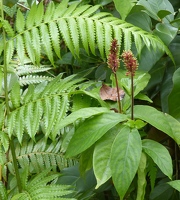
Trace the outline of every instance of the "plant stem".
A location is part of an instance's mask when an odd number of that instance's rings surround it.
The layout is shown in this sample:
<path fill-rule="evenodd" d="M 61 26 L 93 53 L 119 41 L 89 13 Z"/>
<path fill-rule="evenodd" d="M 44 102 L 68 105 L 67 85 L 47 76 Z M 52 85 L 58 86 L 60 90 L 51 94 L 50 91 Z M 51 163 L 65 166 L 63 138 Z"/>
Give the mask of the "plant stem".
<path fill-rule="evenodd" d="M 13 139 L 11 138 L 10 142 L 10 146 L 13 162 L 15 171 L 17 184 L 18 190 L 20 194 L 22 191 L 21 181 L 19 172 L 18 168 L 18 164 L 16 158 L 15 150 L 14 143 Z"/>
<path fill-rule="evenodd" d="M 5 99 L 6 110 L 7 120 L 10 113 L 9 105 L 8 94 L 8 82 L 7 78 L 8 74 L 7 69 L 7 62 L 6 57 L 7 49 L 6 34 L 4 28 L 3 29 L 3 37 L 4 53 L 4 63 L 3 67 L 4 73 L 4 83 Z M 15 151 L 13 139 L 11 138 L 9 139 L 11 152 L 14 165 L 15 172 L 16 176 L 17 184 L 19 192 L 23 191 L 22 190 L 21 185 L 20 176 L 17 163 Z M 2 21 L 4 18 L 3 8 L 3 4 L 2 0 L 0 0 L 1 13 Z"/>
<path fill-rule="evenodd" d="M 131 72 L 131 119 L 134 120 L 134 82 L 133 75 Z"/>
<path fill-rule="evenodd" d="M 121 104 L 120 99 L 120 95 L 119 90 L 118 81 L 116 73 L 114 73 L 116 84 L 117 92 L 117 96 L 118 100 L 117 101 L 118 103 L 119 113 L 122 113 Z"/>

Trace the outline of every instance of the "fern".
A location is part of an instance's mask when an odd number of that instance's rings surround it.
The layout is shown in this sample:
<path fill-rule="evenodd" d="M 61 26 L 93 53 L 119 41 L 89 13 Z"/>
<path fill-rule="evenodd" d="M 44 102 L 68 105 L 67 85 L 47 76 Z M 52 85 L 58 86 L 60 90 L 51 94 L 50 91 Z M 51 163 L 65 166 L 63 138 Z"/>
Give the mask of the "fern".
<path fill-rule="evenodd" d="M 150 49 L 151 47 L 155 49 L 159 48 L 164 51 L 173 59 L 170 51 L 158 37 L 120 19 L 114 17 L 108 13 L 98 13 L 99 6 L 90 6 L 88 5 L 78 6 L 78 3 L 73 3 L 68 7 L 68 0 L 63 0 L 57 7 L 51 2 L 47 8 L 47 12 L 44 13 L 43 2 L 38 5 L 33 5 L 25 20 L 21 11 L 18 11 L 16 18 L 16 32 L 13 31 L 10 25 L 7 21 L 1 21 L 10 39 L 6 41 L 8 45 L 7 60 L 8 63 L 11 59 L 15 50 L 23 63 L 24 54 L 27 53 L 32 62 L 34 63 L 40 64 L 40 54 L 42 50 L 46 53 L 52 64 L 54 64 L 53 54 L 56 53 L 59 58 L 61 56 L 59 44 L 61 40 L 64 40 L 71 53 L 75 56 L 79 56 L 80 44 L 81 43 L 88 54 L 89 50 L 95 55 L 95 49 L 98 48 L 100 53 L 103 58 L 108 55 L 110 43 L 113 37 L 117 39 L 121 47 L 124 39 L 124 48 L 127 50 L 131 48 L 133 39 L 139 54 L 144 44 Z M 21 44 L 16 45 L 14 41 Z"/>
<path fill-rule="evenodd" d="M 59 131 L 58 125 L 62 119 L 66 116 L 69 109 L 69 105 L 70 101 L 69 96 L 78 86 L 84 79 L 74 75 L 70 76 L 66 78 L 62 79 L 62 74 L 61 74 L 49 83 L 43 82 L 36 86 L 30 85 L 24 92 L 20 97 L 20 88 L 17 83 L 12 89 L 10 93 L 11 111 L 6 124 L 9 137 L 13 135 L 17 136 L 18 139 L 21 143 L 22 137 L 24 132 L 27 132 L 31 138 L 34 138 L 39 128 L 40 123 L 44 128 L 44 133 L 46 138 L 49 137 L 54 140 Z"/>
<path fill-rule="evenodd" d="M 16 158 L 21 168 L 24 169 L 28 168 L 31 173 L 35 173 L 37 174 L 46 169 L 51 167 L 52 168 L 54 172 L 59 171 L 67 167 L 73 166 L 78 163 L 77 162 L 76 160 L 68 159 L 67 160 L 61 152 L 61 145 L 60 138 L 57 138 L 55 142 L 50 143 L 43 139 L 40 139 L 36 144 L 33 140 L 29 139 L 24 139 L 21 146 L 18 142 L 16 145 Z M 2 169 L 3 175 L 2 173 L 4 180 L 6 177 L 6 173 L 5 173 L 7 170 L 12 174 L 14 175 L 14 165 L 13 165 L 11 152 L 8 152 L 8 160 L 3 159 L 2 163 Z"/>
<path fill-rule="evenodd" d="M 15 200 L 20 200 L 18 199 L 25 200 L 48 200 L 52 199 L 57 200 L 55 199 L 64 200 L 76 200 L 73 198 L 69 198 L 64 196 L 71 194 L 74 191 L 72 191 L 70 186 L 66 185 L 58 185 L 53 184 L 53 181 L 59 177 L 61 175 L 57 173 L 50 173 L 50 170 L 52 169 L 47 169 L 45 170 L 34 177 L 30 180 L 28 182 L 28 174 L 27 170 L 25 170 L 25 174 L 24 172 L 21 177 L 21 181 L 23 182 L 23 190 L 22 192 L 15 195 L 10 199 Z"/>

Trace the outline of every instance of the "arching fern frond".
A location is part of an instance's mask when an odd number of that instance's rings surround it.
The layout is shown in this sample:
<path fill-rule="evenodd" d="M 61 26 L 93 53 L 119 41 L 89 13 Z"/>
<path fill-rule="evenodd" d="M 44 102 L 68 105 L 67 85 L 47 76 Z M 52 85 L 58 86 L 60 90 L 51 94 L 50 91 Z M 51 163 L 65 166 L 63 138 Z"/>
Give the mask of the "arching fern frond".
<path fill-rule="evenodd" d="M 80 48 L 83 47 L 88 54 L 90 50 L 94 55 L 97 47 L 100 53 L 103 58 L 107 56 L 109 51 L 109 48 L 112 38 L 116 38 L 118 41 L 121 47 L 124 40 L 124 46 L 125 50 L 130 50 L 133 40 L 139 53 L 144 45 L 155 50 L 158 48 L 166 52 L 173 60 L 171 53 L 165 44 L 157 37 L 131 24 L 112 16 L 110 13 L 98 12 L 99 6 L 91 6 L 87 5 L 79 6 L 77 2 L 68 6 L 68 0 L 63 0 L 57 7 L 51 2 L 47 8 L 47 13 L 42 11 L 44 11 L 43 4 L 36 5 L 34 4 L 27 16 L 26 21 L 23 17 L 22 13 L 19 10 L 16 19 L 16 23 L 17 29 L 15 34 L 7 25 L 4 26 L 11 38 L 7 41 L 9 48 L 9 52 L 5 52 L 8 54 L 7 59 L 9 62 L 15 49 L 23 63 L 24 54 L 27 54 L 33 63 L 40 64 L 40 55 L 41 51 L 45 52 L 53 65 L 54 63 L 53 57 L 54 51 L 59 57 L 61 56 L 60 49 L 60 41 L 64 40 L 69 49 L 74 56 L 78 56 Z M 14 41 L 21 43 L 16 46 Z M 22 27 L 19 25 L 23 24 Z"/>
<path fill-rule="evenodd" d="M 30 59 L 26 57 L 22 58 L 24 59 L 24 63 L 23 65 L 17 57 L 13 57 L 13 59 L 9 64 L 8 69 L 10 72 L 14 72 L 19 78 L 19 84 L 22 86 L 31 84 L 35 84 L 40 83 L 44 81 L 50 81 L 54 78 L 50 76 L 36 75 L 31 75 L 33 74 L 42 73 L 40 72 L 45 72 L 51 69 L 51 67 L 44 65 L 36 66 L 38 65 L 32 65 Z"/>
<path fill-rule="evenodd" d="M 40 123 L 44 128 L 44 133 L 46 138 L 49 137 L 54 140 L 59 131 L 58 125 L 62 119 L 66 116 L 69 109 L 69 105 L 70 101 L 69 96 L 78 86 L 84 79 L 79 77 L 75 75 L 69 76 L 66 78 L 62 79 L 62 74 L 59 75 L 49 83 L 43 82 L 35 87 L 34 85 L 30 85 L 20 98 L 20 88 L 18 84 L 13 87 L 10 93 L 11 111 L 10 115 L 8 117 L 6 127 L 7 125 L 7 131 L 10 138 L 13 135 L 17 136 L 18 140 L 21 142 L 22 140 L 23 132 L 27 132 L 31 138 L 34 138 L 39 128 Z"/>
<path fill-rule="evenodd" d="M 54 78 L 51 77 L 39 75 L 25 75 L 27 76 L 23 76 L 19 78 L 19 82 L 21 86 L 25 85 L 34 84 L 40 83 L 44 81 L 50 81 Z"/>
<path fill-rule="evenodd" d="M 32 139 L 24 139 L 22 143 L 22 145 L 18 143 L 16 145 L 16 158 L 20 167 L 24 169 L 28 168 L 31 173 L 35 173 L 37 174 L 46 169 L 51 167 L 54 172 L 60 171 L 65 168 L 73 166 L 78 162 L 74 159 L 67 159 L 61 152 L 61 144 L 60 137 L 58 137 L 55 142 L 49 141 L 48 142 L 44 139 L 40 139 L 36 144 Z M 8 160 L 4 161 L 3 165 L 2 166 L 3 176 L 5 179 L 5 173 L 7 170 L 12 174 L 14 175 L 14 166 L 13 164 L 11 152 L 9 152 L 8 155 Z"/>
<path fill-rule="evenodd" d="M 40 173 L 34 177 L 30 180 L 26 182 L 23 181 L 26 180 L 27 180 L 28 173 L 23 173 L 23 175 L 21 178 L 24 183 L 23 186 L 23 190 L 22 192 L 15 195 L 10 199 L 15 200 L 20 200 L 18 199 L 25 200 L 30 200 L 34 199 L 34 200 L 38 199 L 42 200 L 51 199 L 58 200 L 56 199 L 63 200 L 75 200 L 74 198 L 70 198 L 66 197 L 68 195 L 74 192 L 72 189 L 72 187 L 67 185 L 61 185 L 55 184 L 52 182 L 60 176 L 60 174 L 58 173 L 53 173 L 49 171 L 52 169 L 48 169 L 44 170 Z"/>

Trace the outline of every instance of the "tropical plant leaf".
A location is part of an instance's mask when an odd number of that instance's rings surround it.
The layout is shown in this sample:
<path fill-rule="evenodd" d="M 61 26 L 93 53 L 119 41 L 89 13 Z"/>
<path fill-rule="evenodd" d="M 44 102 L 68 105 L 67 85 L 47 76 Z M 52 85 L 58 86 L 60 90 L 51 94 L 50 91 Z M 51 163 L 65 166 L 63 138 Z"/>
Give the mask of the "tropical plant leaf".
<path fill-rule="evenodd" d="M 132 130 L 128 127 L 124 126 L 118 133 L 113 143 L 111 152 L 110 165 L 112 176 L 113 181 L 116 189 L 121 199 L 123 199 L 138 169 L 139 164 L 141 155 L 142 147 L 141 138 L 137 129 L 132 129 Z"/>
<path fill-rule="evenodd" d="M 134 117 L 137 118 L 141 119 L 145 121 L 158 129 L 162 131 L 168 135 L 176 141 L 180 142 L 179 141 L 179 136 L 177 134 L 176 129 L 173 130 L 170 123 L 169 124 L 168 119 L 165 114 L 159 111 L 152 107 L 143 105 L 138 105 L 134 107 Z M 172 124 L 177 122 L 173 121 L 175 122 L 171 122 Z M 147 114 L 144 114 L 145 113 Z"/>
<path fill-rule="evenodd" d="M 122 114 L 110 112 L 106 113 L 105 113 L 98 115 L 97 115 L 85 121 L 78 127 L 73 136 L 69 144 L 66 154 L 67 157 L 70 157 L 78 154 L 82 152 L 88 148 L 92 145 L 99 139 L 109 130 L 120 122 L 125 121 L 127 118 L 127 116 Z M 74 146 L 78 146 L 78 148 L 74 149 Z"/>
<path fill-rule="evenodd" d="M 108 13 L 101 13 L 95 12 L 99 9 L 99 5 L 95 6 L 80 6 L 77 2 L 71 4 L 68 8 L 68 1 L 63 0 L 56 8 L 52 3 L 48 5 L 47 10 L 50 16 L 43 12 L 44 8 L 42 3 L 37 5 L 33 4 L 27 16 L 27 20 L 23 20 L 21 11 L 18 11 L 16 22 L 18 28 L 15 34 L 10 27 L 10 24 L 6 21 L 3 25 L 11 37 L 7 42 L 11 47 L 10 56 L 8 56 L 8 60 L 12 57 L 12 53 L 17 49 L 21 48 L 13 45 L 15 39 L 22 37 L 24 42 L 21 42 L 22 49 L 26 49 L 28 56 L 34 64 L 39 64 L 39 60 L 41 51 L 44 50 L 52 64 L 55 62 L 53 56 L 54 52 L 60 57 L 59 45 L 59 41 L 64 40 L 71 53 L 75 56 L 79 56 L 80 48 L 80 44 L 81 42 L 85 50 L 89 53 L 89 49 L 93 54 L 96 54 L 96 48 L 98 48 L 102 58 L 107 57 L 112 36 L 116 38 L 121 47 L 124 39 L 125 48 L 129 50 L 132 46 L 132 42 L 131 38 L 135 38 L 135 44 L 139 53 L 144 43 L 150 50 L 151 46 L 155 50 L 160 49 L 166 52 L 171 58 L 173 60 L 171 53 L 167 47 L 159 38 L 131 24 L 117 18 Z M 26 52 L 17 51 L 19 57 L 23 60 L 22 56 Z M 20 26 L 21 22 L 25 26 L 24 31 Z M 52 28 L 54 27 L 55 32 L 53 34 Z M 51 13 L 50 11 L 55 11 Z"/>
<path fill-rule="evenodd" d="M 115 137 L 121 126 L 117 125 L 108 131 L 96 144 L 94 149 L 93 158 L 93 167 L 95 175 L 97 182 L 96 188 L 100 187 L 100 186 L 108 180 L 111 176 L 110 160 L 112 144 L 113 144 Z"/>
<path fill-rule="evenodd" d="M 150 156 L 160 169 L 161 171 L 171 179 L 172 177 L 172 172 L 173 174 L 172 168 L 173 170 L 172 164 L 172 160 L 170 155 L 167 149 L 162 145 L 155 141 L 147 139 L 144 139 L 142 142 L 143 151 Z"/>
<path fill-rule="evenodd" d="M 43 82 L 36 86 L 30 85 L 23 95 L 22 94 L 21 105 L 20 104 L 19 98 L 20 97 L 16 98 L 16 94 L 20 94 L 20 87 L 13 87 L 11 91 L 10 99 L 14 107 L 12 111 L 8 117 L 8 124 L 7 122 L 8 132 L 9 136 L 16 135 L 20 142 L 22 139 L 23 131 L 26 130 L 30 137 L 34 138 L 39 128 L 40 124 L 45 126 L 44 132 L 47 137 L 55 138 L 58 133 L 61 120 L 66 116 L 69 109 L 69 93 L 77 87 L 81 82 L 83 78 L 75 77 L 75 75 L 70 76 L 64 79 L 61 78 L 62 74 L 59 75 L 49 83 Z M 15 121 L 17 117 L 20 121 Z"/>

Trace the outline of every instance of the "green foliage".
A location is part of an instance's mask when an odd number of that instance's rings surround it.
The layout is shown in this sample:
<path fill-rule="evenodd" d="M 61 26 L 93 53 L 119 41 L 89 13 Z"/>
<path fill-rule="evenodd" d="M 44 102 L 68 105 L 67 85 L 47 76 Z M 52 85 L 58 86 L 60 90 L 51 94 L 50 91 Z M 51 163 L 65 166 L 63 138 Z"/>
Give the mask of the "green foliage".
<path fill-rule="evenodd" d="M 7 127 L 9 137 L 15 134 L 21 143 L 24 130 L 26 130 L 30 137 L 34 138 L 39 128 L 40 122 L 44 128 L 45 132 L 45 138 L 50 137 L 54 139 L 58 133 L 60 120 L 64 118 L 69 108 L 69 93 L 73 90 L 78 87 L 78 83 L 84 80 L 80 78 L 76 79 L 74 75 L 68 77 L 62 80 L 62 73 L 54 79 L 54 80 L 47 84 L 47 82 L 43 82 L 35 87 L 34 85 L 30 85 L 24 92 L 20 98 L 20 89 L 17 83 L 13 88 L 10 93 L 11 100 L 12 104 L 11 112 L 8 118 L 8 122 Z"/>
<path fill-rule="evenodd" d="M 53 182 L 56 179 L 61 175 L 57 173 L 54 173 L 50 174 L 50 169 L 45 169 L 47 170 L 44 170 L 40 173 L 31 179 L 32 180 L 27 181 L 28 177 L 28 173 L 24 173 L 22 177 L 23 185 L 23 190 L 22 192 L 15 195 L 10 199 L 15 200 L 20 199 L 24 200 L 31 199 L 40 199 L 42 200 L 47 199 L 51 199 L 70 200 L 76 200 L 73 198 L 69 198 L 64 197 L 64 196 L 72 193 L 73 191 L 69 189 L 72 187 L 65 185 L 55 185 Z M 51 184 L 48 183 L 52 182 Z"/>
<path fill-rule="evenodd" d="M 180 14 L 177 10 L 177 4 L 171 4 L 168 0 L 162 1 L 150 0 L 130 1 L 115 1 L 106 0 L 92 1 L 88 0 L 83 2 L 66 0 L 34 3 L 34 0 L 27 0 L 23 4 L 8 0 L 0 11 L 0 61 L 2 70 L 0 72 L 0 198 L 4 200 L 9 199 L 103 199 L 107 198 L 136 199 L 166 200 L 180 198 L 174 189 L 179 190 L 179 182 L 173 179 L 178 177 L 178 151 L 174 143 L 180 144 L 179 130 L 180 126 L 178 115 L 178 79 L 179 67 L 178 34 Z M 120 47 L 119 55 L 124 50 L 131 50 L 139 60 L 139 70 L 131 80 L 127 78 L 123 69 L 117 69 L 117 80 L 110 76 L 105 62 L 108 55 L 111 42 L 115 37 Z M 102 84 L 101 80 L 115 88 L 118 84 L 126 93 L 124 98 L 120 103 L 122 107 L 122 113 L 116 113 L 118 109 L 118 102 L 106 101 L 102 100 L 99 93 Z M 77 166 L 72 166 L 79 162 L 79 171 L 85 178 L 80 177 Z M 172 65 L 175 60 L 176 68 Z M 78 75 L 72 73 L 79 71 Z M 163 110 L 169 114 L 163 114 Z M 149 180 L 145 178 L 149 175 Z M 169 182 L 169 178 L 174 180 Z"/>
<path fill-rule="evenodd" d="M 23 63 L 24 57 L 26 52 L 33 63 L 40 64 L 40 57 L 42 49 L 54 66 L 53 50 L 60 58 L 60 41 L 64 40 L 71 53 L 75 56 L 79 56 L 80 46 L 80 42 L 87 53 L 90 51 L 95 54 L 96 45 L 102 57 L 108 56 L 111 39 L 116 37 L 121 47 L 122 43 L 121 37 L 124 39 L 125 50 L 129 50 L 132 45 L 131 37 L 133 37 L 138 52 L 140 52 L 143 46 L 143 42 L 150 50 L 150 46 L 154 49 L 159 48 L 167 53 L 173 59 L 169 50 L 168 49 L 159 38 L 145 31 L 126 22 L 114 17 L 109 13 L 97 12 L 100 6 L 78 6 L 78 3 L 73 3 L 68 8 L 68 1 L 65 0 L 56 7 L 51 3 L 48 5 L 46 14 L 43 12 L 44 8 L 42 2 L 38 6 L 34 4 L 28 14 L 25 20 L 20 10 L 17 12 L 16 19 L 16 30 L 15 32 L 7 21 L 2 19 L 2 24 L 7 33 L 10 38 L 7 42 L 7 63 L 9 63 L 15 50 L 21 62 Z M 15 40 L 18 45 L 14 45 Z"/>

